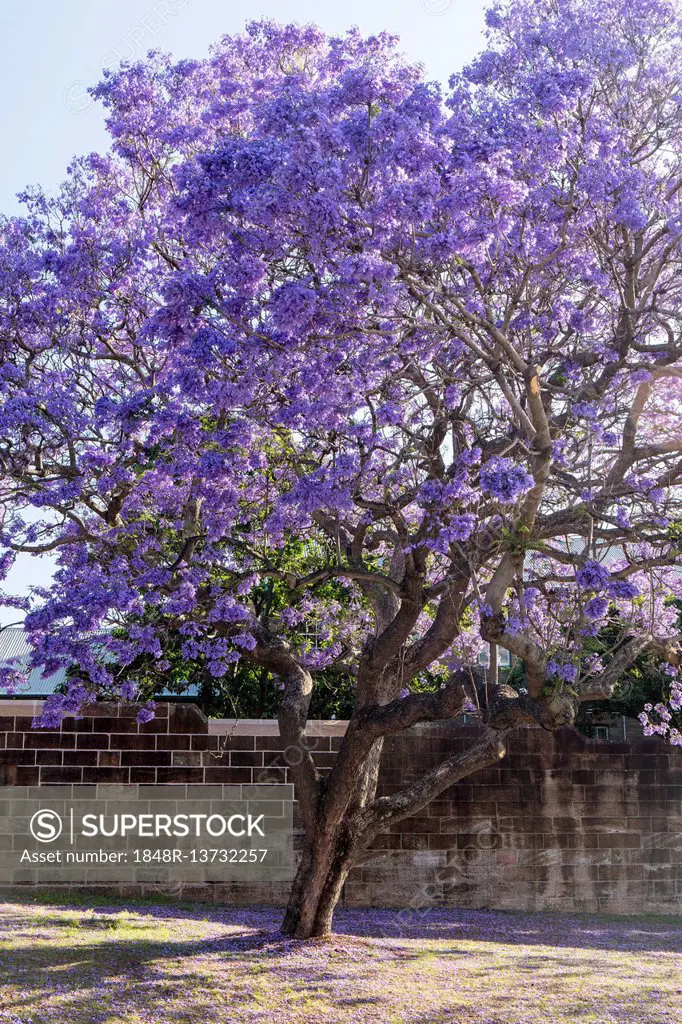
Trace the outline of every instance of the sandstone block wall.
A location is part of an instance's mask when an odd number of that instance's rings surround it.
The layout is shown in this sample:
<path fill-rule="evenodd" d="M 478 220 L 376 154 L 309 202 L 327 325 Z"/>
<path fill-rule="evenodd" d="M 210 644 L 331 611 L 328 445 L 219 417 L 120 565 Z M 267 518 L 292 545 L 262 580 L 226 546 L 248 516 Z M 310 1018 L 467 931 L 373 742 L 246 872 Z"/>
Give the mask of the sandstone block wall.
<path fill-rule="evenodd" d="M 418 815 L 396 825 L 379 837 L 345 884 L 345 905 L 399 906 L 412 913 L 433 905 L 520 910 L 545 909 L 589 912 L 682 914 L 682 753 L 653 738 L 624 743 L 590 741 L 567 729 L 553 737 L 536 728 L 519 731 L 510 741 L 510 754 L 499 764 L 458 783 Z M 66 783 L 251 783 L 287 781 L 297 750 L 283 750 L 275 722 L 208 722 L 193 704 L 160 705 L 156 720 L 139 726 L 129 708 L 104 704 L 91 707 L 83 720 L 66 720 L 61 731 L 34 730 L 30 723 L 37 707 L 8 701 L 0 702 L 0 786 Z M 388 794 L 475 738 L 476 726 L 451 723 L 420 727 L 409 735 L 388 739 L 382 765 L 381 790 Z M 183 895 L 250 903 L 282 903 L 287 895 L 284 884 L 222 885 Z M 345 723 L 310 723 L 307 741 L 318 768 L 325 773 L 333 764 Z"/>

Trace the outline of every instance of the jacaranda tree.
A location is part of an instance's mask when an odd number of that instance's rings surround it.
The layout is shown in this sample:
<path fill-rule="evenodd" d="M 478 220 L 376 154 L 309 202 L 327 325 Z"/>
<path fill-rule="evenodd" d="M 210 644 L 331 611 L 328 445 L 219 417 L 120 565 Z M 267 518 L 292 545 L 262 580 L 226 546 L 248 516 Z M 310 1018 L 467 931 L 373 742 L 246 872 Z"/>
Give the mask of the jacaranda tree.
<path fill-rule="evenodd" d="M 682 38 L 678 8 L 667 0 L 515 0 L 488 12 L 488 49 L 442 92 L 404 62 L 389 36 L 326 38 L 318 29 L 258 24 L 219 43 L 207 61 L 173 63 L 158 53 L 106 76 L 95 92 L 107 109 L 112 151 L 75 161 L 58 196 L 28 191 L 26 217 L 5 221 L 0 259 L 0 451 L 5 571 L 17 551 L 58 553 L 57 573 L 26 618 L 38 662 L 77 666 L 68 694 L 50 701 L 42 723 L 55 725 L 99 688 L 115 692 L 119 670 L 143 655 L 165 673 L 164 636 L 182 636 L 182 654 L 220 678 L 238 658 L 265 669 L 282 694 L 279 718 L 283 744 L 301 749 L 293 769 L 306 841 L 283 928 L 296 937 L 326 934 L 348 870 L 377 833 L 418 810 L 457 780 L 502 758 L 516 728 L 533 722 L 550 730 L 573 723 L 581 701 L 608 698 L 621 674 L 646 650 L 659 658 L 670 678 L 670 700 L 644 712 L 647 728 L 681 742 L 671 718 L 682 702 L 675 645 L 682 513 Z M 395 794 L 376 797 L 383 738 L 475 706 L 481 723 L 474 742 Z M 322 779 L 305 749 L 304 728 L 317 673 L 334 664 L 354 677 L 356 702 L 334 769 Z M 524 662 L 526 687 L 479 684 L 471 667 L 486 642 Z M 278 607 L 254 604 L 253 590 L 269 580 L 279 587 Z M 597 634 L 611 638 L 602 656 L 593 654 Z M 92 645 L 88 633 L 125 626 Z M 135 688 L 127 676 L 119 695 L 130 700 Z"/>

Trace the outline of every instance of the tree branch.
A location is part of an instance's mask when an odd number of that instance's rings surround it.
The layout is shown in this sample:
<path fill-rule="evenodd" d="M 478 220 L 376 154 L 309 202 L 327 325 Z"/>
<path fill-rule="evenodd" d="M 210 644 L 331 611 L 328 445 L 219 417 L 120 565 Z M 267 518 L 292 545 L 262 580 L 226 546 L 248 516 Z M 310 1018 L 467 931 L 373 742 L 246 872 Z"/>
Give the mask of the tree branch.
<path fill-rule="evenodd" d="M 506 753 L 506 746 L 501 736 L 496 730 L 486 727 L 477 742 L 464 752 L 448 758 L 413 784 L 393 795 L 379 798 L 360 816 L 360 845 L 365 846 L 388 826 L 415 814 L 441 793 L 459 781 L 475 772 L 498 762 Z"/>
<path fill-rule="evenodd" d="M 581 680 L 577 690 L 581 701 L 590 700 L 603 700 L 611 697 L 616 684 L 621 675 L 630 668 L 640 654 L 644 653 L 654 642 L 654 637 L 650 634 L 642 634 L 627 641 L 613 657 L 604 670 L 600 673 L 588 676 Z"/>

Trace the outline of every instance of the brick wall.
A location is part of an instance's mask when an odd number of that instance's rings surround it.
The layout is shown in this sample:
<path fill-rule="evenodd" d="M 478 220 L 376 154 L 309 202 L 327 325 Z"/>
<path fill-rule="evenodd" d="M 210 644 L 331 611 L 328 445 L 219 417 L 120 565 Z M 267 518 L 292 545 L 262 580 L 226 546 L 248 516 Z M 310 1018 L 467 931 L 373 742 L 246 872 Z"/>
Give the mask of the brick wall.
<path fill-rule="evenodd" d="M 380 836 L 346 883 L 344 900 L 347 905 L 401 906 L 415 911 L 433 905 L 511 909 L 550 909 L 623 913 L 682 913 L 682 753 L 654 739 L 622 743 L 591 742 L 568 730 L 553 736 L 535 728 L 518 732 L 510 742 L 510 754 L 498 765 L 457 784 L 419 814 Z M 0 785 L 28 785 L 55 783 L 242 783 L 288 781 L 289 765 L 297 751 L 283 751 L 275 722 L 207 722 L 194 705 L 160 705 L 156 720 L 139 727 L 129 709 L 114 705 L 94 705 L 83 719 L 66 721 L 60 733 L 30 728 L 37 706 L 0 702 Z M 387 741 L 382 770 L 382 791 L 388 794 L 475 738 L 476 727 L 450 723 L 425 727 Z M 192 895 L 241 902 L 282 903 L 286 896 L 286 885 L 223 885 Z M 344 723 L 310 723 L 308 743 L 318 767 L 324 772 L 332 765 Z"/>

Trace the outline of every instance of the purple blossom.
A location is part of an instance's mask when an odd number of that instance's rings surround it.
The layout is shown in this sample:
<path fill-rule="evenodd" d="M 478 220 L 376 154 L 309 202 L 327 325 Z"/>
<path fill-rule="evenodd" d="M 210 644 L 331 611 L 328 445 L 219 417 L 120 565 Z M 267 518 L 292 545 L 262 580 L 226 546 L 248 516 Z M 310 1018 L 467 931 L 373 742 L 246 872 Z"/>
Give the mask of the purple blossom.
<path fill-rule="evenodd" d="M 482 453 L 480 447 L 474 446 L 473 448 L 461 450 L 457 456 L 457 462 L 460 466 L 469 468 L 475 465 L 480 461 Z"/>
<path fill-rule="evenodd" d="M 149 701 L 145 706 L 140 709 L 136 717 L 137 722 L 140 724 L 144 724 L 149 722 L 155 718 L 155 704 L 153 701 Z"/>
<path fill-rule="evenodd" d="M 540 591 L 537 587 L 529 586 L 524 589 L 520 602 L 522 608 L 527 611 L 531 611 L 540 595 Z"/>
<path fill-rule="evenodd" d="M 597 406 L 593 403 L 584 402 L 572 404 L 571 411 L 574 416 L 594 421 L 597 420 L 598 412 Z"/>
<path fill-rule="evenodd" d="M 476 527 L 477 519 L 473 514 L 466 514 L 453 517 L 449 524 L 441 533 L 450 541 L 467 541 L 472 535 Z"/>
<path fill-rule="evenodd" d="M 533 478 L 523 466 L 515 465 L 510 459 L 495 457 L 484 464 L 480 471 L 480 484 L 482 492 L 490 495 L 502 503 L 513 503 L 526 493 L 534 484 Z"/>
<path fill-rule="evenodd" d="M 126 701 L 135 701 L 139 689 L 137 684 L 133 681 L 126 681 L 121 686 L 119 691 L 121 700 Z"/>
<path fill-rule="evenodd" d="M 610 580 L 607 589 L 609 596 L 615 599 L 633 599 L 639 595 L 639 589 L 637 585 L 627 580 Z"/>
<path fill-rule="evenodd" d="M 585 606 L 584 611 L 585 616 L 589 619 L 596 620 L 603 618 L 608 610 L 608 601 L 606 598 L 599 596 L 591 599 Z"/>
<path fill-rule="evenodd" d="M 561 680 L 568 683 L 573 683 L 577 679 L 578 673 L 578 669 L 576 665 L 570 662 L 558 660 L 554 658 L 547 663 L 546 669 L 548 676 Z"/>
<path fill-rule="evenodd" d="M 598 591 L 603 589 L 610 583 L 610 573 L 603 564 L 591 559 L 587 559 L 582 567 L 576 574 L 576 583 L 581 590 L 594 591 Z"/>
<path fill-rule="evenodd" d="M 625 510 L 622 506 L 618 506 L 616 512 L 616 519 L 618 526 L 622 529 L 628 530 L 632 529 L 632 524 Z"/>

